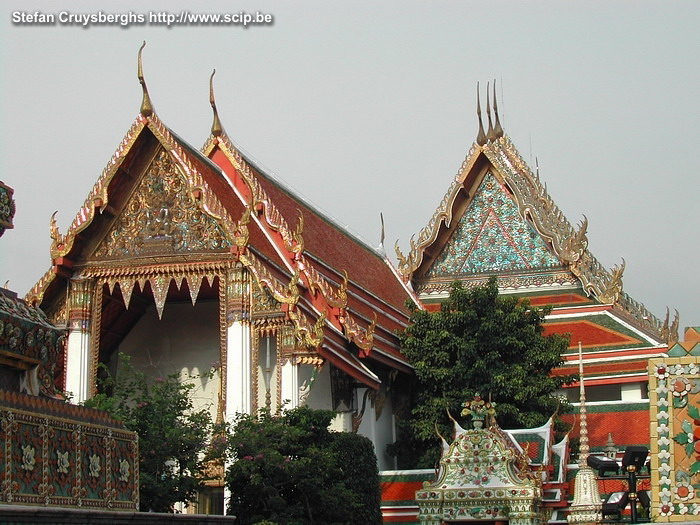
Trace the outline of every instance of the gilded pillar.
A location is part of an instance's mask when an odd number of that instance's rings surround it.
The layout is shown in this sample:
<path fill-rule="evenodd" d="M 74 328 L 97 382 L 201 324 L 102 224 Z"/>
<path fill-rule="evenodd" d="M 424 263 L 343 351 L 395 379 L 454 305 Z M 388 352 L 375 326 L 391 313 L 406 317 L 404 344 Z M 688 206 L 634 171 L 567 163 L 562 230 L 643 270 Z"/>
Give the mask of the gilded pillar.
<path fill-rule="evenodd" d="M 251 336 L 250 313 L 250 277 L 247 271 L 242 267 L 238 266 L 227 271 L 224 285 L 219 288 L 224 291 L 224 297 L 220 297 L 220 321 L 222 325 L 222 376 L 224 380 L 224 389 L 225 417 L 227 421 L 231 421 L 237 413 L 250 413 L 252 407 L 251 398 Z"/>
<path fill-rule="evenodd" d="M 84 402 L 90 395 L 92 381 L 91 372 L 92 368 L 91 353 L 91 338 L 92 306 L 95 284 L 93 279 L 82 277 L 75 277 L 69 281 L 68 294 L 68 338 L 66 354 L 66 391 L 71 394 L 74 403 Z"/>
<path fill-rule="evenodd" d="M 287 403 L 286 407 L 291 408 L 295 408 L 305 403 L 307 397 L 310 391 L 311 381 L 307 381 L 300 385 L 300 362 L 310 364 L 309 360 L 314 358 L 301 359 L 295 355 L 296 346 L 295 341 L 295 336 L 292 327 L 287 325 L 277 331 L 277 339 L 279 348 L 281 365 L 280 384 L 280 399 Z M 322 362 L 318 357 L 312 364 L 316 364 Z"/>

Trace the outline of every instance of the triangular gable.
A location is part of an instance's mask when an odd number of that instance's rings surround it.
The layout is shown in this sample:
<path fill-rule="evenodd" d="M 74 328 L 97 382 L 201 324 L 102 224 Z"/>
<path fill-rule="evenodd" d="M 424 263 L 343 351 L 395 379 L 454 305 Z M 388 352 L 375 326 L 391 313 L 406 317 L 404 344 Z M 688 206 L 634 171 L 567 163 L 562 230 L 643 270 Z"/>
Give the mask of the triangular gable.
<path fill-rule="evenodd" d="M 229 251 L 231 243 L 221 225 L 212 217 L 206 214 L 197 203 L 188 186 L 186 178 L 169 153 L 161 148 L 157 152 L 150 165 L 145 170 L 119 215 L 91 257 L 97 260 L 158 255 L 171 255 L 188 252 Z"/>
<path fill-rule="evenodd" d="M 457 277 L 461 275 L 495 272 L 529 271 L 540 269 L 561 268 L 561 262 L 530 223 L 523 218 L 513 197 L 502 183 L 489 171 L 484 178 L 441 253 L 426 273 L 426 277 L 447 276 Z"/>
<path fill-rule="evenodd" d="M 623 291 L 622 279 L 625 263 L 606 270 L 588 249 L 586 217 L 574 228 L 554 202 L 538 175 L 530 169 L 507 135 L 487 137 L 472 146 L 450 187 L 428 223 L 410 243 L 410 250 L 405 256 L 397 246 L 398 269 L 403 279 L 425 299 L 447 295 L 454 278 L 464 279 L 468 286 L 484 283 L 490 275 L 497 275 L 499 288 L 522 293 L 535 289 L 540 290 L 581 289 L 587 296 L 604 305 L 609 305 L 627 322 L 656 338 L 664 338 L 662 322 L 643 306 Z M 477 213 L 477 202 L 486 211 L 489 197 L 501 199 L 508 210 L 500 213 Z M 482 183 L 494 179 L 499 185 L 495 194 L 488 195 Z"/>

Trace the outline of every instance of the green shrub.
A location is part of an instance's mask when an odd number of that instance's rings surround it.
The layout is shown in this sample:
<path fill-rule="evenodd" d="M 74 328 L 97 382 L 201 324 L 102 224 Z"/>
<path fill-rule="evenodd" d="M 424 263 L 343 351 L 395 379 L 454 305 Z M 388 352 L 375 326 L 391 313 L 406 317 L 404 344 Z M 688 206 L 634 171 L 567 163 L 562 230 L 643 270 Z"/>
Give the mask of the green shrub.
<path fill-rule="evenodd" d="M 356 524 L 369 525 L 381 523 L 379 508 L 379 486 L 376 462 L 371 443 L 361 436 L 329 432 L 328 427 L 334 415 L 332 411 L 316 410 L 302 407 L 275 416 L 264 410 L 257 417 L 241 415 L 235 424 L 229 439 L 230 449 L 234 461 L 227 472 L 226 483 L 231 492 L 230 512 L 238 517 L 237 523 L 252 525 L 268 520 L 282 525 L 345 525 Z"/>

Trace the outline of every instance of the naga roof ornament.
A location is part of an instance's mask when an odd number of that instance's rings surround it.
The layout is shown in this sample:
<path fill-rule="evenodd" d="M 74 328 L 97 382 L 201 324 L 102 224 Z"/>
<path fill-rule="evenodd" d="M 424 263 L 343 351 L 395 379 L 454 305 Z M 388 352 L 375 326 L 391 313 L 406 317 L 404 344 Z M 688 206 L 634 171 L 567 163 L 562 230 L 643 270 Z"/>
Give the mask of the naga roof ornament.
<path fill-rule="evenodd" d="M 143 93 L 143 97 L 140 109 L 141 116 L 149 117 L 155 112 L 152 104 L 150 98 L 143 73 L 142 60 L 142 52 L 146 44 L 145 39 L 138 52 L 138 67 L 137 74 L 139 82 L 141 85 Z"/>
<path fill-rule="evenodd" d="M 212 108 L 213 112 L 213 120 L 212 124 L 211 131 L 212 136 L 216 137 L 220 136 L 223 132 L 223 128 L 219 117 L 218 112 L 216 105 L 213 84 L 213 79 L 217 69 L 214 69 L 210 77 L 210 104 Z"/>
<path fill-rule="evenodd" d="M 340 331 L 366 355 L 372 350 L 376 319 L 363 329 L 347 309 L 348 297 L 348 274 L 343 269 L 342 282 L 333 284 L 317 270 L 305 253 L 303 232 L 304 228 L 304 213 L 298 208 L 299 216 L 296 227 L 292 228 L 260 183 L 247 162 L 240 153 L 220 124 L 215 104 L 211 104 L 215 113 L 211 136 L 201 151 L 207 156 L 217 147 L 223 152 L 244 182 L 250 195 L 251 205 L 262 226 L 278 233 L 281 238 L 283 251 L 287 253 L 284 260 L 293 276 L 290 282 L 291 288 L 282 294 L 271 289 L 272 293 L 278 301 L 287 302 L 280 297 L 284 297 L 293 302 L 288 309 L 288 314 L 295 325 L 297 336 L 302 343 L 317 348 L 323 341 L 318 328 L 326 323 Z M 319 317 L 312 328 L 296 305 L 301 294 L 300 287 L 307 289 L 316 300 Z M 239 258 L 252 272 L 258 280 L 263 276 L 262 268 L 257 265 L 253 267 L 253 259 L 250 253 L 246 253 Z M 210 85 L 210 102 L 213 101 L 213 90 Z"/>
<path fill-rule="evenodd" d="M 478 120 L 479 127 L 477 136 L 476 140 L 477 144 L 483 146 L 486 142 L 486 135 L 484 129 L 482 118 L 481 106 L 480 101 L 480 93 L 479 84 L 477 81 L 477 108 L 476 108 Z"/>

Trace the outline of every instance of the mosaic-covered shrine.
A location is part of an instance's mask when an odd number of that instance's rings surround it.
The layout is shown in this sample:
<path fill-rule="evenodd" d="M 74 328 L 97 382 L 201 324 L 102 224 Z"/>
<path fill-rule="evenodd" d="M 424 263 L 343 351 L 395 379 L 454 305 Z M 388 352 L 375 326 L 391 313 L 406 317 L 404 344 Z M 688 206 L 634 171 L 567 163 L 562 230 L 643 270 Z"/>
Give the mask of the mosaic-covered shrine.
<path fill-rule="evenodd" d="M 454 438 L 450 444 L 442 437 L 442 452 L 435 480 L 426 482 L 414 495 L 419 508 L 418 519 L 421 525 L 440 525 L 444 522 L 479 521 L 506 521 L 518 525 L 547 523 L 555 508 L 565 506 L 564 469 L 567 458 L 567 439 L 555 445 L 552 440 L 553 434 L 552 421 L 537 429 L 523 429 L 515 432 L 502 430 L 493 418 L 495 404 L 484 401 L 478 397 L 467 403 L 463 414 L 470 417 L 473 427 L 465 430 L 454 420 Z"/>
<path fill-rule="evenodd" d="M 104 412 L 70 404 L 64 399 L 63 390 L 66 332 L 50 322 L 43 311 L 18 298 L 14 292 L 0 287 L 0 503 L 46 507 L 67 507 L 89 509 L 134 511 L 138 509 L 139 491 L 138 441 L 135 433 L 125 430 L 122 424 L 112 419 Z M 0 187 L 0 224 L 3 229 L 12 227 L 11 220 L 14 210 L 11 191 L 3 183 Z"/>
<path fill-rule="evenodd" d="M 649 362 L 651 439 L 651 519 L 656 522 L 696 522 L 700 520 L 700 435 L 700 358 L 695 350 L 696 343 L 684 345 L 678 344 L 673 347 L 675 356 L 663 358 L 654 359 Z M 688 350 L 684 356 L 678 356 L 686 346 Z"/>

